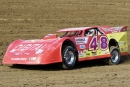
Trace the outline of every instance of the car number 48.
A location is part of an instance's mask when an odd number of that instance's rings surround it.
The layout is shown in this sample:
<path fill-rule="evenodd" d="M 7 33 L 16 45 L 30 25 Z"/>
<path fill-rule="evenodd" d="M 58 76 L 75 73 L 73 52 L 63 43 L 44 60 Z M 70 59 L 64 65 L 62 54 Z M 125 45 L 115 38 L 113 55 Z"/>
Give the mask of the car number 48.
<path fill-rule="evenodd" d="M 91 51 L 96 52 L 96 51 L 99 47 L 101 50 L 106 50 L 108 47 L 108 38 L 105 36 L 101 36 L 99 40 L 101 41 L 96 40 L 98 39 L 97 36 L 94 36 L 90 42 L 89 45 L 89 50 L 93 50 Z M 99 43 L 98 44 L 98 42 L 99 42 Z"/>

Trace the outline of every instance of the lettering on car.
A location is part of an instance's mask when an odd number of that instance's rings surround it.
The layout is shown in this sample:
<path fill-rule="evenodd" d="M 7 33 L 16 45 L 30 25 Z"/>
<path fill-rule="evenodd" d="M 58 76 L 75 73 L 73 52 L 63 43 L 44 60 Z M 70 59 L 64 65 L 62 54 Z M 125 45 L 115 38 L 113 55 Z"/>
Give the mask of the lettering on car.
<path fill-rule="evenodd" d="M 88 40 L 88 37 L 82 38 L 83 37 L 79 38 L 75 38 L 76 44 L 87 44 Z"/>

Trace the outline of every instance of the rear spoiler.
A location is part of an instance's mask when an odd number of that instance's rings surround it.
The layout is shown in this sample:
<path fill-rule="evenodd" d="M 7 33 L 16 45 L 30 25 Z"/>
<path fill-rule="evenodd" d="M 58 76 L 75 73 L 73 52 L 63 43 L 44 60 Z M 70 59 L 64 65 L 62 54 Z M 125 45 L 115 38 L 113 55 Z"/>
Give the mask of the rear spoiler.
<path fill-rule="evenodd" d="M 128 26 L 122 26 L 120 27 L 111 27 L 114 29 L 120 32 L 121 32 L 127 31 Z"/>

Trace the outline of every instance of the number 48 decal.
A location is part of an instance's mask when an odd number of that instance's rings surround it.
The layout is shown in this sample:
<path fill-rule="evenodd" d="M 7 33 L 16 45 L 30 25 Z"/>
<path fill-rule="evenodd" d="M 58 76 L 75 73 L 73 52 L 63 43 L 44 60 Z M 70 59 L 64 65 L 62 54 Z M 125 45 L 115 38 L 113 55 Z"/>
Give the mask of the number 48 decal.
<path fill-rule="evenodd" d="M 92 50 L 94 52 L 100 47 L 101 50 L 106 50 L 108 47 L 108 40 L 106 36 L 101 36 L 100 39 L 100 43 L 97 42 L 97 36 L 94 36 L 89 44 L 89 50 Z M 99 46 L 99 44 L 100 44 L 100 45 Z"/>

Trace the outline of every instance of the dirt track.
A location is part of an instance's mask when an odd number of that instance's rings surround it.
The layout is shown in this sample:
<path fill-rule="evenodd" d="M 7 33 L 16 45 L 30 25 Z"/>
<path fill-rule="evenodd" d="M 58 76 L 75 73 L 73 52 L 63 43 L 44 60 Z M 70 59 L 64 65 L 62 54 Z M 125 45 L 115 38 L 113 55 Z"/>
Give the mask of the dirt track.
<path fill-rule="evenodd" d="M 130 12 L 129 8 L 130 8 L 130 0 L 116 0 L 112 1 L 108 0 L 71 0 L 0 0 L 0 56 L 0 63 L 8 46 L 13 40 L 19 39 L 31 39 L 42 38 L 45 34 L 50 33 L 62 28 L 71 27 L 78 27 L 87 26 L 100 25 L 117 26 L 121 26 L 125 25 L 130 26 L 130 18 L 129 16 Z M 115 66 L 111 66 L 105 65 L 98 63 L 100 61 L 95 61 L 79 63 L 73 70 L 60 70 L 53 66 L 55 65 L 43 66 L 26 66 L 14 67 L 0 64 L 0 87 L 54 87 L 91 87 L 129 87 L 130 83 L 130 57 L 126 57 L 121 64 Z M 130 30 L 128 30 L 128 38 L 129 36 Z M 130 42 L 129 45 L 130 47 Z"/>

